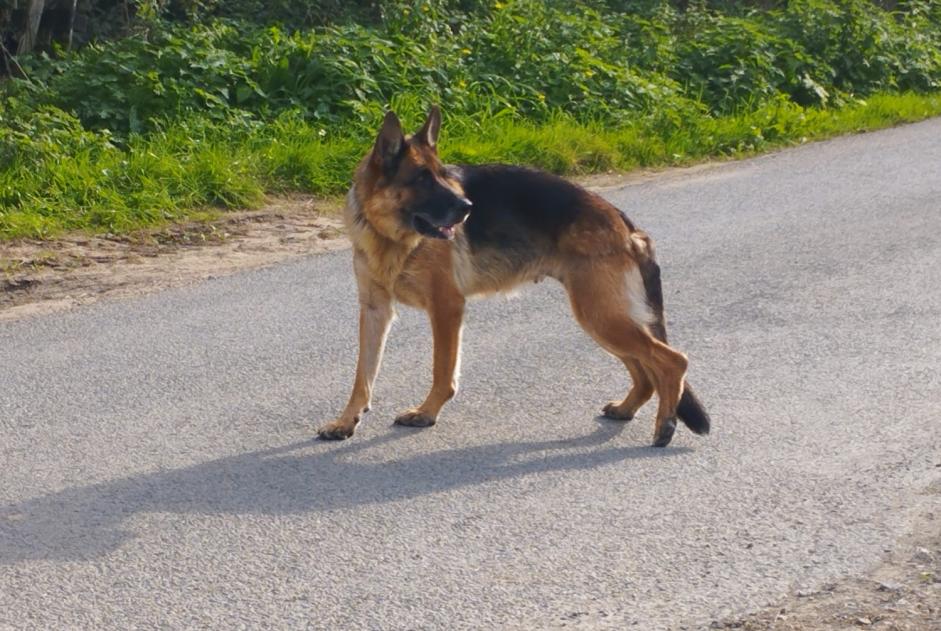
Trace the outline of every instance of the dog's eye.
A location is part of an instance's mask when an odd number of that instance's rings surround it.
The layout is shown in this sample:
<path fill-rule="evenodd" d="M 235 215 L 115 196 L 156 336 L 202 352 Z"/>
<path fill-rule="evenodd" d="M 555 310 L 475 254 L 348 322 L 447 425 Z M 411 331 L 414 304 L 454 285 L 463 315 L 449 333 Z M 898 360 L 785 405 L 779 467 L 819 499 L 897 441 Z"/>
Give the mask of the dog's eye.
<path fill-rule="evenodd" d="M 416 184 L 426 185 L 432 182 L 433 178 L 432 173 L 428 170 L 421 170 L 417 175 L 415 179 Z"/>

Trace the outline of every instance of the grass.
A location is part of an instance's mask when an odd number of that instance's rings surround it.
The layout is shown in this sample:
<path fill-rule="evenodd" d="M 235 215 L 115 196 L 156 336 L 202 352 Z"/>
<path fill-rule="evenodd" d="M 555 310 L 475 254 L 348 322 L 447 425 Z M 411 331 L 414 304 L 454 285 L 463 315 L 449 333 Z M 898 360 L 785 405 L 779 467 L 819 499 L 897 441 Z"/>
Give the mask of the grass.
<path fill-rule="evenodd" d="M 221 124 L 198 120 L 182 121 L 145 135 L 133 135 L 120 144 L 95 135 L 65 147 L 52 142 L 14 153 L 9 164 L 0 169 L 0 238 L 51 238 L 64 232 L 123 233 L 178 220 L 198 218 L 209 209 L 253 208 L 263 203 L 267 192 L 300 191 L 327 196 L 344 192 L 355 164 L 368 149 L 372 138 L 371 125 L 344 131 L 322 129 L 297 117 L 284 116 L 264 124 Z M 441 146 L 443 160 L 455 162 L 505 162 L 526 164 L 569 175 L 687 164 L 707 159 L 746 156 L 784 146 L 854 132 L 873 130 L 941 115 L 941 94 L 882 93 L 835 108 L 804 108 L 783 97 L 749 111 L 721 116 L 694 113 L 649 115 L 619 126 L 580 122 L 562 113 L 541 123 L 500 116 L 484 119 L 446 115 Z M 420 120 L 413 106 L 405 121 L 416 127 Z"/>

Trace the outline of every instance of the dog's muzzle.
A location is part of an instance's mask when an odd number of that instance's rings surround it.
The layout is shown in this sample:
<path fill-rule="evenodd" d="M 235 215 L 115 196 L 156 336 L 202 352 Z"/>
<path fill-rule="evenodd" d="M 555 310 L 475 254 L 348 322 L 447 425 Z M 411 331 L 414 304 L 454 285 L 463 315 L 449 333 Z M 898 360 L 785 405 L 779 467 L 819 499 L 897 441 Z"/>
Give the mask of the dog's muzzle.
<path fill-rule="evenodd" d="M 424 212 L 416 212 L 412 217 L 412 224 L 415 230 L 421 234 L 429 237 L 450 240 L 455 237 L 457 227 L 463 223 L 468 218 L 472 204 L 468 199 L 461 197 L 457 205 L 440 217 Z"/>

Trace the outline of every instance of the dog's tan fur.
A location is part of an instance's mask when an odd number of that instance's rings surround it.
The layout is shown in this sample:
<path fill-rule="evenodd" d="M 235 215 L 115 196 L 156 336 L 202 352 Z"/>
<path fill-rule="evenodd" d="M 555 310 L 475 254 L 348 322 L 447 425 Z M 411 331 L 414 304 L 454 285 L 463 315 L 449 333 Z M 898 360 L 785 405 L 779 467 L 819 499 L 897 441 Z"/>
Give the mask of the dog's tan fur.
<path fill-rule="evenodd" d="M 651 331 L 653 315 L 646 301 L 639 265 L 652 257 L 651 239 L 631 225 L 613 206 L 601 198 L 586 193 L 587 205 L 554 243 L 547 245 L 544 254 L 520 266 L 498 250 L 484 253 L 470 251 L 460 225 L 453 240 L 425 238 L 402 221 L 400 209 L 408 205 L 414 192 L 409 183 L 418 169 L 430 170 L 437 183 L 462 196 L 460 172 L 449 170 L 437 157 L 436 142 L 441 116 L 434 107 L 422 129 L 406 139 L 404 149 L 395 145 L 397 122 L 388 118 L 372 152 L 359 163 L 347 201 L 346 219 L 353 248 L 355 274 L 359 292 L 360 312 L 359 358 L 353 390 L 348 403 L 340 417 L 320 429 L 321 438 L 346 438 L 352 434 L 363 413 L 368 410 L 387 332 L 393 318 L 395 301 L 422 309 L 429 314 L 434 341 L 433 384 L 424 402 L 396 417 L 397 425 L 433 426 L 444 404 L 456 394 L 464 300 L 473 295 L 506 291 L 522 283 L 553 277 L 565 285 L 576 320 L 601 347 L 623 361 L 632 379 L 632 387 L 623 401 L 609 403 L 604 409 L 606 415 L 627 420 L 656 392 L 660 395 L 654 437 L 669 439 L 683 388 L 688 359 Z M 382 156 L 390 147 L 403 155 L 394 175 L 382 171 Z"/>

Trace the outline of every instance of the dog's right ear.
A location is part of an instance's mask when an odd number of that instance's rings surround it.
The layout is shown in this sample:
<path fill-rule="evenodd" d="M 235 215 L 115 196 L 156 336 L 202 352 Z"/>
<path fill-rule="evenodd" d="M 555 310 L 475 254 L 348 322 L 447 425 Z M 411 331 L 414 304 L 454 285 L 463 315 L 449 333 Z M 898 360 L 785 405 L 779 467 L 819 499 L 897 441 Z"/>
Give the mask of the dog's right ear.
<path fill-rule="evenodd" d="M 385 116 L 383 123 L 372 152 L 372 159 L 375 165 L 380 167 L 386 175 L 394 174 L 399 160 L 404 153 L 405 145 L 405 139 L 399 119 L 394 112 L 388 111 Z"/>

